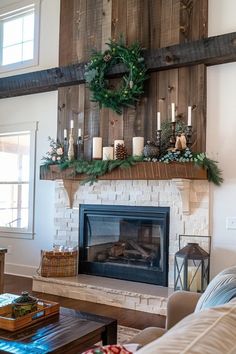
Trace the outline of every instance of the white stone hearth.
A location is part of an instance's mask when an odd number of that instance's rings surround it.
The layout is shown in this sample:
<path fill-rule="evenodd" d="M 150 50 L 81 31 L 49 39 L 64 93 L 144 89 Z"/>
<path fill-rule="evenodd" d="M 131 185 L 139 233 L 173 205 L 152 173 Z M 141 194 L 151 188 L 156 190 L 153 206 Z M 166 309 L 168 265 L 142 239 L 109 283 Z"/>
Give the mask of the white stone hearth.
<path fill-rule="evenodd" d="M 174 273 L 174 255 L 178 249 L 179 245 L 179 235 L 209 235 L 209 185 L 208 181 L 193 180 L 188 184 L 187 199 L 189 199 L 188 212 L 186 212 L 186 198 L 181 195 L 179 189 L 184 187 L 178 185 L 178 181 L 164 180 L 151 181 L 145 180 L 117 180 L 113 181 L 100 181 L 91 186 L 89 185 L 80 185 L 75 195 L 73 209 L 69 209 L 69 200 L 62 181 L 56 182 L 55 221 L 56 233 L 54 239 L 55 244 L 78 245 L 79 209 L 79 204 L 86 204 L 126 205 L 135 206 L 151 206 L 170 207 L 170 224 L 169 247 L 169 287 L 173 287 Z M 208 248 L 206 244 L 200 243 L 204 248 Z"/>
<path fill-rule="evenodd" d="M 69 298 L 103 304 L 107 305 L 163 315 L 166 315 L 167 297 L 172 293 L 171 289 L 154 285 L 137 283 L 128 281 L 80 274 L 76 277 L 66 278 L 47 278 L 39 276 L 35 276 L 33 280 L 33 291 L 52 294 Z"/>

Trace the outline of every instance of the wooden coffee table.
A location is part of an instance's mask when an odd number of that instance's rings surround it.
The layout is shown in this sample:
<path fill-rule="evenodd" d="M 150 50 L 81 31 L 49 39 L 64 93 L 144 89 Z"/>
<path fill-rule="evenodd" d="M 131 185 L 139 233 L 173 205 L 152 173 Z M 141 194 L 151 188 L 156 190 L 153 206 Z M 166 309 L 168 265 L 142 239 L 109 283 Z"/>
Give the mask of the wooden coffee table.
<path fill-rule="evenodd" d="M 78 354 L 89 348 L 101 340 L 104 345 L 117 343 L 117 321 L 113 319 L 101 316 L 61 307 L 60 310 L 60 314 L 58 314 L 15 332 L 9 332 L 5 330 L 0 330 L 0 353 L 35 353 L 39 354 L 50 353 L 57 353 L 70 354 L 74 353 Z"/>

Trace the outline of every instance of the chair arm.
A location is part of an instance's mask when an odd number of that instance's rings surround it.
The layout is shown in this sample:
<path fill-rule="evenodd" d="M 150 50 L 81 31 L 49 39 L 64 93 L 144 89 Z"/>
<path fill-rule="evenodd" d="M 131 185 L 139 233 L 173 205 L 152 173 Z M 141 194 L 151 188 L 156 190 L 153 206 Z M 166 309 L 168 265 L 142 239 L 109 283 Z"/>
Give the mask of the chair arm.
<path fill-rule="evenodd" d="M 177 291 L 172 294 L 168 299 L 167 306 L 167 310 L 166 329 L 169 329 L 168 330 L 172 327 L 182 319 L 188 315 L 194 312 L 197 303 L 201 295 L 201 294 L 193 292 L 183 291 Z"/>
<path fill-rule="evenodd" d="M 141 346 L 143 346 L 159 338 L 160 337 L 166 332 L 164 328 L 154 327 L 148 327 L 146 328 L 136 335 L 130 340 L 126 343 L 136 343 L 140 345 Z"/>

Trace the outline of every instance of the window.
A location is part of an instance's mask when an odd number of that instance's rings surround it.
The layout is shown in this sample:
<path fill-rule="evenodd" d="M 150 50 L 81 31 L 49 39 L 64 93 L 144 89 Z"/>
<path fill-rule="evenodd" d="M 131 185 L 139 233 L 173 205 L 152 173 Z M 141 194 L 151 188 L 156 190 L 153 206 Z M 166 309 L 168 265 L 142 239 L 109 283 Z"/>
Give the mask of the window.
<path fill-rule="evenodd" d="M 0 236 L 15 236 L 31 238 L 34 231 L 34 185 L 35 169 L 34 165 L 35 155 L 35 138 L 36 124 L 27 123 L 11 126 L 0 126 L 0 164 L 1 168 L 0 179 Z"/>
<path fill-rule="evenodd" d="M 38 64 L 38 52 L 39 20 L 39 16 L 40 0 L 26 0 L 20 2 L 20 4 L 8 7 L 0 10 L 0 65 L 0 71 L 6 71 Z"/>

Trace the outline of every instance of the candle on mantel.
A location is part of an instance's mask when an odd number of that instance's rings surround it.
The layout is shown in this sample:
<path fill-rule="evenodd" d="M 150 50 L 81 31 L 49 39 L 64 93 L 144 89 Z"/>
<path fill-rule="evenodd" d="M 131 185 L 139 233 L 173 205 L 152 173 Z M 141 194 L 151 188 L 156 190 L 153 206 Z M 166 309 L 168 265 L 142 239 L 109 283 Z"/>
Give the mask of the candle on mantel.
<path fill-rule="evenodd" d="M 190 106 L 188 106 L 188 120 L 187 125 L 189 126 L 193 125 L 191 123 L 192 107 Z"/>
<path fill-rule="evenodd" d="M 160 112 L 157 112 L 157 130 L 161 130 L 161 123 L 160 116 Z"/>
<path fill-rule="evenodd" d="M 93 151 L 92 153 L 93 159 L 101 159 L 102 157 L 102 138 L 100 137 L 93 137 Z"/>
<path fill-rule="evenodd" d="M 78 137 L 81 137 L 81 128 L 79 128 L 78 131 Z"/>
<path fill-rule="evenodd" d="M 113 160 L 114 156 L 114 151 L 113 147 L 103 147 L 103 155 L 102 159 L 105 160 Z"/>
<path fill-rule="evenodd" d="M 143 155 L 144 143 L 144 137 L 133 137 L 133 156 L 141 156 Z"/>
<path fill-rule="evenodd" d="M 171 112 L 172 122 L 175 122 L 175 103 L 171 103 Z"/>
<path fill-rule="evenodd" d="M 71 120 L 70 123 L 70 128 L 73 129 L 74 127 L 74 120 Z"/>
<path fill-rule="evenodd" d="M 64 139 L 67 139 L 67 129 L 64 129 Z"/>

